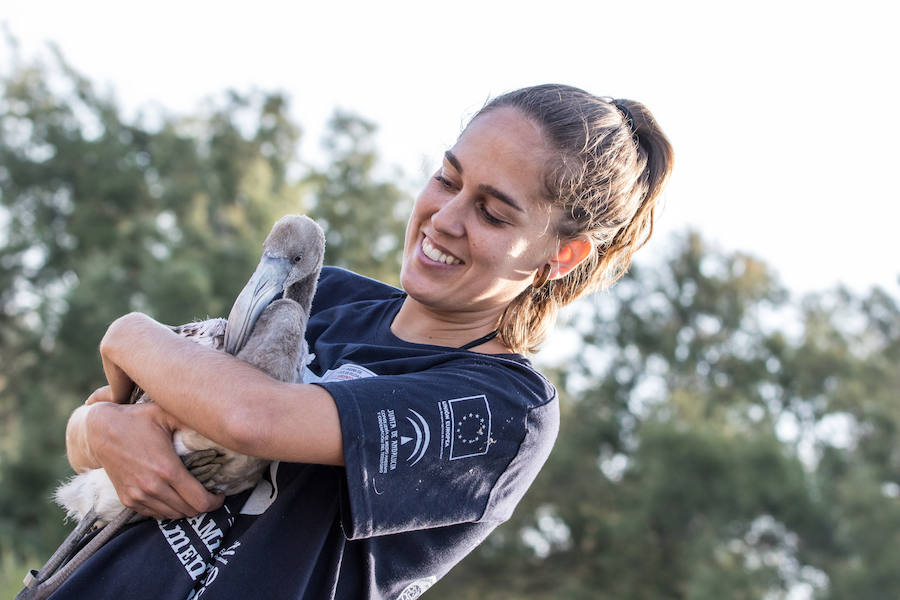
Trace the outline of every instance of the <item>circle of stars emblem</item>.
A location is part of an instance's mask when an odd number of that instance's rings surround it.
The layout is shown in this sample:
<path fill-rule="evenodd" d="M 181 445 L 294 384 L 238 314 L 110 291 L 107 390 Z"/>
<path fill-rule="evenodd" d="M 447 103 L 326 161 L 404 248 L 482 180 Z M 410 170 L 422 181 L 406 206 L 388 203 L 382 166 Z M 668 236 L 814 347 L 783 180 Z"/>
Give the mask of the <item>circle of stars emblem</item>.
<path fill-rule="evenodd" d="M 484 418 L 476 412 L 470 412 L 457 421 L 456 432 L 458 440 L 462 443 L 471 445 L 480 442 L 486 431 L 486 422 Z"/>

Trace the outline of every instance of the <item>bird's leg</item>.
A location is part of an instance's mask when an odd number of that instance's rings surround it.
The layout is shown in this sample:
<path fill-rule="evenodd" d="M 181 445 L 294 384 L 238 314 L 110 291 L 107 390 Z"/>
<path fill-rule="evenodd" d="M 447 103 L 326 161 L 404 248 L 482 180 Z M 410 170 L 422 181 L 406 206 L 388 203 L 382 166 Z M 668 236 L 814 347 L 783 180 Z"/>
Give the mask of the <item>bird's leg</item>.
<path fill-rule="evenodd" d="M 127 523 L 131 521 L 136 512 L 128 508 L 124 508 L 113 520 L 108 523 L 79 551 L 64 565 L 54 572 L 43 574 L 31 581 L 26 578 L 26 588 L 17 596 L 15 600 L 45 600 L 51 595 L 88 559 L 92 556 Z M 94 512 L 90 511 L 89 515 Z"/>
<path fill-rule="evenodd" d="M 44 600 L 51 594 L 82 564 L 126 524 L 144 518 L 133 510 L 125 508 L 69 561 L 70 557 L 98 517 L 92 509 L 82 520 L 40 571 L 29 573 L 25 580 L 25 588 L 15 600 Z M 195 478 L 209 488 L 212 479 L 218 472 L 226 458 L 215 449 L 206 449 L 189 453 L 181 457 L 184 464 Z"/>
<path fill-rule="evenodd" d="M 223 463 L 228 458 L 214 449 L 206 449 L 192 452 L 180 457 L 188 470 L 201 484 L 210 489 L 212 480 L 219 471 Z"/>
<path fill-rule="evenodd" d="M 54 574 L 60 566 L 68 560 L 98 519 L 98 514 L 91 509 L 81 520 L 76 527 L 67 537 L 44 565 L 38 571 L 30 571 L 23 583 L 27 589 L 34 588 Z"/>
<path fill-rule="evenodd" d="M 63 543 L 39 571 L 32 571 L 25 579 L 26 590 L 30 590 L 33 595 L 40 586 L 40 592 L 33 596 L 21 596 L 23 597 L 43 598 L 48 589 L 52 592 L 79 566 L 126 524 L 144 518 L 130 509 L 124 509 L 113 521 L 103 527 L 101 531 L 71 562 L 67 562 L 99 517 L 93 510 L 89 511 Z M 221 467 L 224 456 L 214 449 L 206 449 L 189 453 L 181 457 L 183 462 L 193 476 L 205 485 L 212 479 Z"/>

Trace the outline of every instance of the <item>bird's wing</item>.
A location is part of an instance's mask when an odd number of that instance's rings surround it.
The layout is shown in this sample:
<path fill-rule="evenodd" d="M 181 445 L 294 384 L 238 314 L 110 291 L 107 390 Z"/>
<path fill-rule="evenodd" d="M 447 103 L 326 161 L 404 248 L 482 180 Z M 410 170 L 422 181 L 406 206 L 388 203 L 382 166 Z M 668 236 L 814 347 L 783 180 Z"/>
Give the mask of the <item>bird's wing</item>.
<path fill-rule="evenodd" d="M 221 318 L 213 318 L 202 321 L 192 322 L 170 328 L 177 334 L 187 338 L 203 346 L 220 351 L 224 349 L 224 340 L 227 321 Z M 142 403 L 152 401 L 143 389 L 135 385 L 128 403 Z"/>
<path fill-rule="evenodd" d="M 219 350 L 224 349 L 224 338 L 226 329 L 227 321 L 221 318 L 213 318 L 202 321 L 194 322 L 178 326 L 172 328 L 175 333 L 182 336 L 190 339 L 204 346 Z"/>

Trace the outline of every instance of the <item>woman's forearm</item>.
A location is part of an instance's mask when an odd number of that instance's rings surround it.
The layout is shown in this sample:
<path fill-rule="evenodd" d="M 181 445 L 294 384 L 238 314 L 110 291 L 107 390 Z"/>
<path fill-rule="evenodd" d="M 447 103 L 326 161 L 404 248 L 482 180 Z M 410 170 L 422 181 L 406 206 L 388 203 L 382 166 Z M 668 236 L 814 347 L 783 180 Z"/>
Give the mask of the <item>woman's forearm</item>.
<path fill-rule="evenodd" d="M 336 408 L 330 395 L 321 387 L 282 383 L 232 356 L 203 347 L 175 334 L 168 328 L 143 315 L 131 313 L 112 324 L 100 345 L 105 371 L 116 377 L 121 393 L 128 387 L 119 373 L 124 374 L 144 389 L 156 403 L 179 420 L 214 441 L 239 452 L 265 458 L 328 464 L 343 464 L 340 427 Z"/>

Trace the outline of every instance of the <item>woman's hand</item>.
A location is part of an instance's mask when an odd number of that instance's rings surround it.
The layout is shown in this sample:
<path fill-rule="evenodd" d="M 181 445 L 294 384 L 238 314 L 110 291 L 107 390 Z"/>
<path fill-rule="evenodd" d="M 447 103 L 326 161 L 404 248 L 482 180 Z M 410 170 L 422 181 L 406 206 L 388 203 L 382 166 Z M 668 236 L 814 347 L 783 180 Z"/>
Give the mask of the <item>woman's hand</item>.
<path fill-rule="evenodd" d="M 173 432 L 181 425 L 173 417 L 153 403 L 126 405 L 98 401 L 95 396 L 104 396 L 112 393 L 101 388 L 90 397 L 93 403 L 85 421 L 85 434 L 93 457 L 106 471 L 124 505 L 143 515 L 161 519 L 180 518 L 214 510 L 222 505 L 224 497 L 211 494 L 188 472 L 175 452 L 172 443 Z"/>
<path fill-rule="evenodd" d="M 113 402 L 114 400 L 110 386 L 103 386 L 92 393 L 84 404 L 76 409 L 69 418 L 66 428 L 66 444 L 67 456 L 72 467 L 77 473 L 82 473 L 88 470 L 101 467 L 90 446 L 86 431 L 86 422 L 88 415 L 95 404 L 103 402 Z"/>

